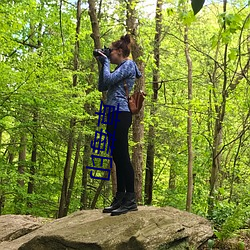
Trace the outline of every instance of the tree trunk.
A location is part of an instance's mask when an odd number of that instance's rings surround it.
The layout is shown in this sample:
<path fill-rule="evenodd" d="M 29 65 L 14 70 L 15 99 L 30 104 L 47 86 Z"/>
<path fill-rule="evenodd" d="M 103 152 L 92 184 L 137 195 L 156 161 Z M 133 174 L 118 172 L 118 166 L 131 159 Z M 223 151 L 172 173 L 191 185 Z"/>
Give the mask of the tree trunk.
<path fill-rule="evenodd" d="M 192 140 L 192 107 L 191 103 L 192 99 L 192 62 L 189 51 L 188 36 L 188 28 L 186 25 L 185 30 L 184 40 L 185 44 L 185 51 L 186 59 L 188 67 L 188 99 L 189 103 L 188 107 L 187 128 L 187 135 L 188 155 L 188 187 L 187 192 L 186 207 L 186 211 L 191 212 L 192 199 L 193 189 L 193 161 Z"/>
<path fill-rule="evenodd" d="M 226 89 L 227 87 L 227 58 L 228 44 L 225 44 L 224 53 L 224 59 L 223 66 L 224 76 L 222 94 L 222 102 L 220 106 L 221 107 L 215 107 L 216 113 L 217 111 L 217 116 L 215 122 L 214 130 L 213 151 L 212 157 L 213 157 L 212 161 L 212 165 L 210 181 L 210 190 L 208 202 L 208 213 L 211 217 L 212 213 L 214 204 L 214 199 L 215 199 L 214 195 L 217 185 L 218 179 L 218 175 L 220 170 L 221 160 L 221 151 L 220 153 L 222 142 L 222 134 L 224 117 L 225 113 L 227 93 Z M 227 8 L 227 0 L 223 0 L 223 12 L 226 13 Z M 224 28 L 223 26 L 224 32 L 226 29 L 226 21 L 224 17 Z"/>
<path fill-rule="evenodd" d="M 91 156 L 90 144 L 92 139 L 91 140 L 91 136 L 87 135 L 85 135 L 84 148 L 83 158 L 82 175 L 82 188 L 80 204 L 80 210 L 87 209 L 87 182 L 88 178 L 87 177 L 88 173 L 88 169 L 85 167 L 89 165 L 89 163 Z"/>
<path fill-rule="evenodd" d="M 35 167 L 37 159 L 37 140 L 36 136 L 38 117 L 38 113 L 36 109 L 33 114 L 33 124 L 32 141 L 32 146 L 31 159 L 31 163 L 32 163 L 30 167 L 29 172 L 31 176 L 29 177 L 28 188 L 28 194 L 32 194 L 34 190 L 34 177 L 33 177 L 35 174 Z M 27 204 L 28 207 L 32 207 L 32 204 L 29 200 Z"/>
<path fill-rule="evenodd" d="M 163 1 L 161 0 L 157 0 L 156 11 L 155 21 L 156 23 L 156 30 L 154 42 L 154 52 L 155 66 L 153 70 L 153 89 L 152 104 L 150 112 L 150 117 L 154 117 L 156 113 L 155 103 L 157 102 L 158 92 L 159 73 L 160 61 L 160 49 L 162 22 L 162 9 Z M 148 140 L 147 155 L 146 164 L 145 187 L 145 195 L 144 199 L 146 205 L 150 205 L 152 203 L 153 183 L 154 170 L 155 140 L 155 126 L 151 125 L 149 127 Z"/>
<path fill-rule="evenodd" d="M 98 187 L 95 193 L 95 195 L 91 204 L 91 209 L 95 209 L 96 204 L 99 196 L 104 185 L 106 181 L 107 180 L 102 179 L 102 181 L 101 179 Z M 104 178 L 107 178 L 108 176 L 108 172 L 106 171 L 105 170 Z M 109 164 L 108 162 L 108 166 L 109 168 Z"/>
<path fill-rule="evenodd" d="M 176 175 L 175 166 L 172 164 L 171 163 L 170 169 L 169 184 L 168 188 L 171 190 L 174 190 L 176 187 Z"/>
<path fill-rule="evenodd" d="M 95 0 L 88 0 L 89 8 L 89 12 L 88 12 L 90 17 L 92 30 L 91 38 L 93 39 L 94 43 L 94 48 L 96 49 L 100 49 L 101 47 L 100 33 L 99 24 L 98 18 L 96 12 Z M 105 104 L 106 102 L 106 91 L 103 91 L 102 94 L 102 99 Z M 98 66 L 99 72 L 101 69 L 101 65 L 98 60 Z M 101 6 L 102 2 L 100 2 L 99 7 L 99 12 L 100 14 Z M 92 76 L 91 77 L 92 79 Z"/>
<path fill-rule="evenodd" d="M 96 49 L 100 49 L 101 47 L 100 34 L 98 18 L 97 19 L 96 11 L 95 0 L 88 0 L 89 8 L 89 14 L 91 22 L 92 29 L 92 33 L 91 36 L 94 41 L 94 46 Z"/>
<path fill-rule="evenodd" d="M 91 36 L 94 41 L 94 47 L 95 49 L 99 49 L 101 48 L 100 31 L 99 26 L 100 16 L 101 18 L 100 12 L 101 14 L 102 1 L 100 1 L 99 6 L 98 16 L 97 17 L 96 10 L 95 1 L 91 0 L 88 0 L 89 8 L 89 14 L 91 22 L 92 29 L 92 33 Z M 112 187 L 112 194 L 115 195 L 117 189 L 116 170 L 115 164 L 113 160 L 112 165 L 111 173 Z M 104 185 L 103 179 L 100 183 L 98 188 L 95 194 L 95 196 L 91 204 L 91 208 L 94 208 L 101 191 L 101 190 Z M 106 102 L 106 93 L 104 90 L 102 93 L 102 100 L 105 104 Z M 99 71 L 101 70 L 101 66 L 99 62 L 98 65 Z M 91 79 L 93 79 L 92 77 L 91 75 Z"/>
<path fill-rule="evenodd" d="M 18 176 L 20 176 L 18 180 L 18 184 L 22 187 L 24 186 L 24 181 L 21 176 L 22 175 L 24 174 L 25 170 L 26 153 L 26 141 L 27 139 L 25 135 L 23 135 L 21 136 L 19 152 L 18 167 L 18 172 L 20 175 Z"/>
<path fill-rule="evenodd" d="M 112 165 L 111 174 L 112 188 L 112 192 L 113 196 L 115 196 L 117 189 L 117 183 L 116 172 L 116 168 L 115 163 L 112 159 Z"/>
<path fill-rule="evenodd" d="M 26 154 L 27 144 L 26 146 L 27 139 L 25 135 L 21 135 L 20 142 L 19 152 L 18 161 L 18 177 L 17 182 L 19 187 L 18 187 L 16 191 L 16 195 L 14 199 L 14 208 L 15 214 L 19 214 L 23 213 L 23 211 L 21 205 L 25 203 L 24 197 L 23 194 L 23 188 L 25 184 L 24 180 L 22 176 L 25 172 Z"/>
<path fill-rule="evenodd" d="M 4 206 L 4 199 L 5 201 L 4 195 L 4 191 L 0 189 L 0 217 L 2 213 L 2 209 Z M 2 128 L 0 128 L 0 149 L 1 151 L 2 143 Z M 0 186 L 4 185 L 3 184 L 3 178 L 0 178 Z"/>
<path fill-rule="evenodd" d="M 77 8 L 76 25 L 76 33 L 75 37 L 76 39 L 75 43 L 74 58 L 74 71 L 77 71 L 79 67 L 79 51 L 80 45 L 79 38 L 81 23 L 81 11 L 82 13 L 81 6 L 81 0 L 78 0 L 77 3 Z M 77 84 L 77 79 L 78 75 L 76 74 L 74 74 L 73 77 L 73 86 L 74 88 Z"/>
<path fill-rule="evenodd" d="M 0 189 L 0 217 L 2 214 L 2 209 L 4 206 L 5 197 L 4 195 L 4 191 Z M 2 143 L 2 128 L 0 128 L 0 149 L 1 151 Z M 3 178 L 0 178 L 0 186 L 3 186 Z"/>
<path fill-rule="evenodd" d="M 82 140 L 82 136 L 81 131 L 80 133 L 77 140 L 76 151 L 74 162 L 71 175 L 70 180 L 69 186 L 66 199 L 66 204 L 65 209 L 63 215 L 64 216 L 66 216 L 68 212 L 69 207 L 72 193 L 74 185 L 74 182 L 76 174 L 78 162 L 80 153 L 80 149 Z"/>
<path fill-rule="evenodd" d="M 88 208 L 87 197 L 87 193 L 88 173 L 88 169 L 85 167 L 89 165 L 89 163 L 91 155 L 91 150 L 90 146 L 92 138 L 88 135 L 85 135 L 84 150 L 83 156 L 82 177 L 82 189 L 80 203 L 80 208 L 81 210 L 86 209 Z M 99 28 L 99 24 L 96 12 L 95 0 L 88 0 L 89 10 L 88 15 L 89 13 L 91 23 L 92 31 L 91 38 L 93 39 L 94 43 L 94 48 L 99 49 L 101 48 L 100 33 Z M 89 114 L 93 114 L 93 110 L 91 106 L 89 104 L 85 104 L 84 108 Z M 89 79 L 89 83 L 91 84 L 93 83 L 93 79 L 92 74 L 90 74 Z M 95 71 L 93 66 L 91 68 L 91 73 Z M 100 13 L 101 7 L 101 3 L 100 1 L 99 11 Z M 89 125 L 85 121 L 85 126 Z M 93 58 L 93 63 L 90 65 L 95 65 L 94 64 L 94 60 Z M 99 67 L 99 71 L 100 69 L 100 65 L 98 65 Z"/>
<path fill-rule="evenodd" d="M 13 147 L 14 149 L 14 146 L 16 143 L 15 139 L 11 136 L 10 141 L 10 146 L 8 146 L 8 153 L 7 160 L 8 164 L 12 165 L 10 164 L 12 164 L 15 157 Z"/>
<path fill-rule="evenodd" d="M 71 118 L 70 125 L 70 129 L 68 141 L 67 153 L 65 165 L 64 170 L 64 176 L 62 188 L 61 193 L 60 203 L 59 207 L 58 218 L 60 218 L 66 215 L 64 211 L 67 211 L 66 202 L 67 200 L 68 186 L 70 175 L 70 171 L 72 155 L 74 144 L 75 125 L 76 121 L 75 118 Z M 79 40 L 80 29 L 81 19 L 81 0 L 77 0 L 77 5 L 76 36 L 75 44 L 74 57 L 74 71 L 77 71 L 79 67 L 79 49 L 80 45 Z M 77 84 L 77 74 L 73 74 L 73 86 L 74 88 Z"/>
<path fill-rule="evenodd" d="M 70 130 L 69 134 L 67 150 L 66 161 L 64 169 L 64 174 L 63 183 L 61 191 L 60 205 L 59 206 L 58 218 L 60 218 L 64 216 L 64 212 L 66 208 L 66 202 L 67 196 L 68 186 L 70 175 L 70 169 L 72 153 L 74 145 L 74 129 L 75 123 L 74 119 L 71 119 L 70 124 Z"/>
<path fill-rule="evenodd" d="M 36 106 L 34 107 L 33 116 L 33 120 L 32 137 L 32 141 L 31 164 L 29 171 L 30 175 L 28 185 L 28 191 L 27 189 L 28 194 L 32 194 L 34 191 L 34 179 L 35 171 L 36 167 L 35 167 L 37 159 L 37 138 L 38 120 L 38 110 Z M 40 47 L 42 43 L 41 42 L 42 35 L 43 21 L 40 21 L 38 27 L 37 36 L 38 34 L 37 42 L 37 46 Z M 35 39 L 34 34 L 36 33 L 35 26 L 31 21 L 30 26 L 30 43 L 34 43 Z M 40 2 L 40 10 L 44 10 L 44 1 L 42 0 Z M 32 207 L 32 203 L 28 199 L 27 205 L 28 207 Z M 36 78 L 39 83 L 40 79 L 39 74 Z M 41 56 L 41 51 L 39 51 L 37 55 Z M 41 65 L 39 61 L 37 66 L 41 67 Z M 34 100 L 34 104 L 36 104 L 35 99 Z M 30 49 L 33 51 L 33 48 Z"/>
<path fill-rule="evenodd" d="M 9 145 L 6 150 L 7 152 L 6 163 L 11 167 L 12 163 L 13 165 L 13 161 L 15 157 L 14 151 L 15 145 L 15 143 L 16 143 L 14 138 L 11 134 L 9 142 L 10 141 Z M 0 189 L 0 215 L 2 214 L 2 210 L 4 207 L 5 202 L 6 198 L 5 197 L 5 191 Z M 6 173 L 7 175 L 10 174 L 10 169 L 12 168 L 7 168 Z M 5 181 L 2 178 L 0 181 L 3 182 Z M 18 198 L 19 197 L 14 198 L 17 200 Z"/>
<path fill-rule="evenodd" d="M 173 156 L 174 149 L 175 147 L 175 143 L 174 146 L 173 144 L 169 150 L 171 153 L 171 163 L 169 173 L 169 178 L 168 189 L 173 191 L 174 189 L 175 191 L 176 185 L 176 175 L 177 177 L 176 171 L 176 167 L 174 163 L 176 161 L 175 156 L 175 155 Z M 173 106 L 175 105 L 174 100 L 174 90 L 173 93 L 171 100 L 171 105 Z M 178 126 L 175 121 L 174 119 L 173 121 L 173 126 L 176 127 Z M 170 136 L 172 136 L 171 134 Z"/>
<path fill-rule="evenodd" d="M 28 188 L 28 193 L 31 194 L 33 193 L 34 189 L 34 177 L 33 177 L 35 174 L 35 166 L 37 159 L 37 146 L 36 137 L 33 133 L 32 144 L 32 152 L 31 159 L 32 165 L 30 167 L 30 173 L 32 177 L 29 177 Z"/>
<path fill-rule="evenodd" d="M 144 104 L 142 108 L 138 114 L 133 116 L 133 122 L 132 126 L 133 134 L 133 140 L 136 144 L 132 149 L 132 164 L 134 168 L 135 174 L 135 191 L 138 203 L 142 201 L 142 179 L 143 157 L 143 151 L 142 144 L 143 146 L 144 128 L 143 122 L 144 116 Z M 140 89 L 145 91 L 145 85 L 144 70 L 145 66 L 143 61 L 141 58 L 143 54 L 143 50 L 138 41 L 137 27 L 136 20 L 136 13 L 135 9 L 138 1 L 132 0 L 128 0 L 127 3 L 127 21 L 126 19 L 127 32 L 131 35 L 133 40 L 132 47 L 132 52 L 133 60 L 137 63 L 138 67 L 142 74 L 142 76 L 135 85 L 135 91 Z"/>

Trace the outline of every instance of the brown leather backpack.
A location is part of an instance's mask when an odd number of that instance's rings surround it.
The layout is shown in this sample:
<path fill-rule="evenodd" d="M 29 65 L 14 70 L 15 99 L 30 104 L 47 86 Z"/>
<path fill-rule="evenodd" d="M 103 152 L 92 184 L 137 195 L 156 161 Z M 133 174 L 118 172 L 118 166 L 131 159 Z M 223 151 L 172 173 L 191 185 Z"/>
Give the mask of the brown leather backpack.
<path fill-rule="evenodd" d="M 128 87 L 125 80 L 124 85 L 124 87 L 126 94 L 128 102 L 128 105 L 130 110 L 132 114 L 138 114 L 141 108 L 146 95 L 142 90 L 135 92 L 130 96 L 129 95 Z"/>

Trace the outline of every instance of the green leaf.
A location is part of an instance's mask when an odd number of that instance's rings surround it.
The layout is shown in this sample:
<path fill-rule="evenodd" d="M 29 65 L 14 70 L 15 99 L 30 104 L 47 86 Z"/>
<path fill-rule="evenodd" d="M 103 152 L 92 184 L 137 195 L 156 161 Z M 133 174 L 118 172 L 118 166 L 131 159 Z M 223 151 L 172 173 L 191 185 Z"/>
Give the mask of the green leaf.
<path fill-rule="evenodd" d="M 184 26 L 185 25 L 186 25 L 190 26 L 195 20 L 196 19 L 192 11 L 187 11 L 189 12 L 182 12 L 181 18 L 182 18 Z"/>
<path fill-rule="evenodd" d="M 192 0 L 192 3 L 191 3 L 193 11 L 194 11 L 194 15 L 196 15 L 202 8 L 204 4 L 205 0 Z"/>
<path fill-rule="evenodd" d="M 228 56 L 230 61 L 234 61 L 237 57 L 238 50 L 236 49 L 231 49 L 229 55 Z"/>
<path fill-rule="evenodd" d="M 228 44 L 231 40 L 232 36 L 230 30 L 231 29 L 227 29 L 226 31 L 222 33 L 221 38 L 222 36 L 222 41 L 224 44 Z"/>

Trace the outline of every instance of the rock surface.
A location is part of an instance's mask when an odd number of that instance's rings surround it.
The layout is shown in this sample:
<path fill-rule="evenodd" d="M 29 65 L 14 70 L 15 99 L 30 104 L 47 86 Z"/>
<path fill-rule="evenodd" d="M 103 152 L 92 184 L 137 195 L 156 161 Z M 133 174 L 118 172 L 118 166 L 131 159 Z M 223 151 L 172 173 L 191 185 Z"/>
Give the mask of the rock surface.
<path fill-rule="evenodd" d="M 39 218 L 28 215 L 3 215 L 1 216 L 0 217 L 0 243 L 4 241 L 11 241 L 29 233 L 41 227 L 48 220 L 43 218 Z"/>
<path fill-rule="evenodd" d="M 205 219 L 199 216 L 183 211 L 168 207 L 159 208 L 150 206 L 138 206 L 139 210 L 135 212 L 130 212 L 126 214 L 118 216 L 110 216 L 110 214 L 103 214 L 101 209 L 79 211 L 68 216 L 43 225 L 41 221 L 35 222 L 25 222 L 25 215 L 23 218 L 24 223 L 23 228 L 28 228 L 27 234 L 23 233 L 18 236 L 12 237 L 11 231 L 16 232 L 23 227 L 20 222 L 17 228 L 13 227 L 13 218 L 11 214 L 8 220 L 8 215 L 4 216 L 0 216 L 0 250 L 83 250 L 139 250 L 190 249 L 187 247 L 192 247 L 197 250 L 199 246 L 213 235 L 213 232 L 210 223 Z M 7 231 L 5 228 L 9 220 L 10 225 Z"/>

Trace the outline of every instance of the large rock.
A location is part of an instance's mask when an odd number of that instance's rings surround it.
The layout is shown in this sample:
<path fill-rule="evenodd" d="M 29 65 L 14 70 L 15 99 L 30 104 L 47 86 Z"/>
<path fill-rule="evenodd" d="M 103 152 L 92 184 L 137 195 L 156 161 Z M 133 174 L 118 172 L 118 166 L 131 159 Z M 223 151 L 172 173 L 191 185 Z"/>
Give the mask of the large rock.
<path fill-rule="evenodd" d="M 209 222 L 205 219 L 196 215 L 169 207 L 160 208 L 154 207 L 139 206 L 139 211 L 133 212 L 118 216 L 110 216 L 110 214 L 103 214 L 101 209 L 79 211 L 68 216 L 46 224 L 35 230 L 23 236 L 11 241 L 5 241 L 0 244 L 0 250 L 73 250 L 77 249 L 86 250 L 140 250 L 187 249 L 191 246 L 196 249 L 204 242 L 214 234 Z"/>
<path fill-rule="evenodd" d="M 29 215 L 3 215 L 1 216 L 0 217 L 0 242 L 5 241 L 11 241 L 29 233 L 37 229 L 43 225 L 48 219 L 34 217 Z"/>

